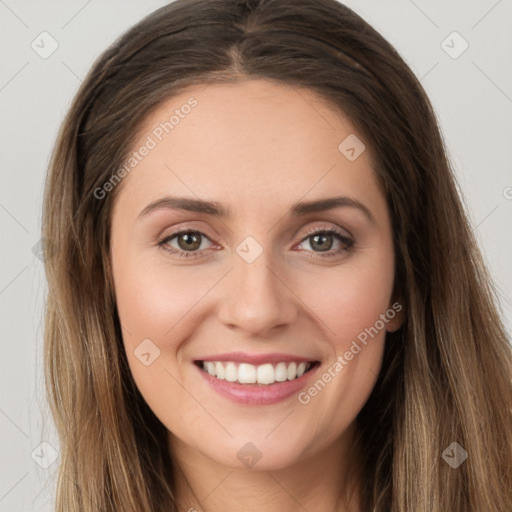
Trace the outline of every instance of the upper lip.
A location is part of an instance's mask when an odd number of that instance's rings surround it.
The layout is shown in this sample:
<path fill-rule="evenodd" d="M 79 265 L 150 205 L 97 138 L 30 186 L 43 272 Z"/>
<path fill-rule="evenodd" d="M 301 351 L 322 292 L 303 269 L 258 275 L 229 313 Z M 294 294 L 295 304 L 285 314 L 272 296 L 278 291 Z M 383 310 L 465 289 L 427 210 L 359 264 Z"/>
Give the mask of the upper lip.
<path fill-rule="evenodd" d="M 290 362 L 316 362 L 315 358 L 309 358 L 291 354 L 279 353 L 272 353 L 252 354 L 240 352 L 232 352 L 230 353 L 224 353 L 207 356 L 196 359 L 196 361 L 229 361 L 259 365 L 267 363 Z"/>

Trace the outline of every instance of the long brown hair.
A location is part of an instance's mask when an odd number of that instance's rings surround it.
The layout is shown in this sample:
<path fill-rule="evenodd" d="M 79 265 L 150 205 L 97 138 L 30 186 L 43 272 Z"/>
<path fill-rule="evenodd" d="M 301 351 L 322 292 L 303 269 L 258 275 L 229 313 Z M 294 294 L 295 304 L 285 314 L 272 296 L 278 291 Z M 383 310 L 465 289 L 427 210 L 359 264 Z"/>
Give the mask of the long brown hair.
<path fill-rule="evenodd" d="M 399 331 L 387 334 L 383 367 L 370 398 L 357 417 L 363 454 L 365 510 L 404 512 L 451 511 L 512 511 L 512 350 L 496 308 L 497 299 L 463 209 L 431 104 L 414 74 L 390 44 L 352 10 L 333 0 L 178 0 L 150 14 L 121 37 L 99 57 L 82 84 L 63 123 L 50 164 L 45 193 L 43 227 L 46 255 L 45 268 L 49 287 L 45 329 L 45 372 L 49 399 L 60 438 L 61 454 L 56 511 L 61 512 L 112 510 L 127 512 L 179 510 L 174 495 L 174 476 L 166 429 L 148 407 L 136 388 L 127 363 L 113 291 L 109 250 L 110 214 L 118 188 L 100 199 L 96 193 L 121 167 L 145 118 L 162 102 L 191 85 L 231 82 L 244 78 L 262 78 L 312 90 L 345 115 L 364 136 L 375 157 L 375 171 L 384 188 L 393 224 L 396 259 L 395 294 L 404 306 L 406 321 Z M 455 469 L 442 456 L 454 441 L 467 452 L 467 459 Z"/>

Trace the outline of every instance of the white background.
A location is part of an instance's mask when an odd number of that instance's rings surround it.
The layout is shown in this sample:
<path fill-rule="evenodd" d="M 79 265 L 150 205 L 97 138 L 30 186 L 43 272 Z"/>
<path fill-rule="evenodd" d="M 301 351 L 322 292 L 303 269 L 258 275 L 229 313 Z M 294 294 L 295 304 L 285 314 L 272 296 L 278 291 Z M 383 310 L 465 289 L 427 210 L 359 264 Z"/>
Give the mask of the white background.
<path fill-rule="evenodd" d="M 62 0 L 58 1 L 0 0 L 0 151 L 1 173 L 0 202 L 0 309 L 1 313 L 0 382 L 0 511 L 51 511 L 53 488 L 58 459 L 45 470 L 35 461 L 51 463 L 52 445 L 58 456 L 58 445 L 44 400 L 42 373 L 42 325 L 45 285 L 41 262 L 32 250 L 40 238 L 41 204 L 45 172 L 58 127 L 78 86 L 96 57 L 120 34 L 144 16 L 167 2 L 123 0 Z M 510 234 L 512 213 L 512 0 L 413 0 L 352 0 L 346 3 L 380 31 L 399 51 L 421 80 L 435 108 L 474 228 L 500 295 L 502 314 L 510 332 L 512 316 L 512 242 Z M 44 30 L 58 42 L 58 49 L 44 60 L 30 46 Z M 463 48 L 461 38 L 450 36 L 456 30 L 470 46 L 455 60 L 443 49 L 442 42 L 452 54 Z"/>

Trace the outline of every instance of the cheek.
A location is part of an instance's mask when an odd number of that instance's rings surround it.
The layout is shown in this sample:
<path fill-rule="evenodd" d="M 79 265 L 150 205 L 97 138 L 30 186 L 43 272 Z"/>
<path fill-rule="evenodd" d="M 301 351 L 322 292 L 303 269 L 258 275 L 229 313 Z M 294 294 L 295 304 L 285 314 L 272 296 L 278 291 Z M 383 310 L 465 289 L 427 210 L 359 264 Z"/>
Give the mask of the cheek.
<path fill-rule="evenodd" d="M 191 267 L 172 268 L 161 261 L 141 261 L 122 266 L 120 264 L 118 270 L 115 274 L 115 283 L 116 297 L 119 314 L 126 334 L 133 333 L 125 339 L 135 342 L 142 336 L 158 340 L 158 344 L 165 343 L 166 348 L 170 348 L 169 339 L 176 339 L 176 333 L 180 331 L 186 319 L 187 315 L 201 300 L 216 281 L 211 275 Z"/>
<path fill-rule="evenodd" d="M 171 266 L 161 258 L 136 258 L 122 257 L 115 261 L 114 270 L 114 283 L 118 312 L 122 327 L 124 345 L 132 375 L 140 392 L 154 412 L 158 415 L 164 402 L 180 406 L 186 397 L 183 393 L 178 382 L 182 382 L 187 369 L 182 363 L 182 347 L 186 346 L 187 339 L 194 333 L 204 316 L 205 297 L 219 279 L 211 269 L 208 270 L 190 266 Z"/>
<path fill-rule="evenodd" d="M 330 269 L 314 276 L 301 277 L 301 281 L 296 283 L 295 288 L 300 296 L 321 322 L 325 328 L 323 332 L 337 353 L 341 350 L 367 328 L 373 326 L 389 308 L 392 294 L 394 277 L 393 258 L 387 253 L 378 258 L 363 260 L 353 264 Z"/>
<path fill-rule="evenodd" d="M 190 328 L 190 320 L 194 315 L 194 307 L 213 284 L 211 275 L 203 281 L 196 275 L 191 279 L 191 268 L 171 269 L 160 261 L 123 257 L 114 261 L 114 282 L 118 313 L 122 325 L 123 341 L 131 373 L 136 385 L 148 405 L 164 424 L 169 426 L 173 425 L 167 413 L 168 407 L 186 408 L 191 419 L 195 416 L 200 417 L 200 412 L 187 407 L 187 397 L 179 383 L 183 380 L 184 369 L 179 364 L 179 348 L 188 335 Z"/>
<path fill-rule="evenodd" d="M 327 346 L 329 355 L 312 382 L 297 398 L 305 413 L 311 418 L 310 428 L 327 443 L 338 432 L 343 430 L 357 415 L 370 395 L 380 371 L 384 349 L 387 322 L 395 317 L 395 311 L 390 304 L 394 280 L 393 259 L 389 252 L 373 260 L 360 260 L 358 265 L 340 267 L 330 273 L 328 279 L 308 280 L 303 286 L 308 286 L 309 294 L 304 287 L 301 292 L 324 328 L 319 336 Z"/>

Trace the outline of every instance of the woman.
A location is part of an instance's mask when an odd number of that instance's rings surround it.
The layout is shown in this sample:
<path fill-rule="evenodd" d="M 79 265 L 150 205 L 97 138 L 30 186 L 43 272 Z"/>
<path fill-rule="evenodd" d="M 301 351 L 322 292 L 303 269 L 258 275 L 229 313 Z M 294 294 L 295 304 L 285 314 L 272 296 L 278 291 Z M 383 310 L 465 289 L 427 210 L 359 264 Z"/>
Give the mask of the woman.
<path fill-rule="evenodd" d="M 44 207 L 44 236 L 56 253 L 45 262 L 49 285 L 45 341 L 48 393 L 62 444 L 56 508 L 60 511 L 296 510 L 401 512 L 512 510 L 512 351 L 496 308 L 493 291 L 459 198 L 432 108 L 417 79 L 389 43 L 350 9 L 332 0 L 178 0 L 140 21 L 100 57 L 79 90 L 62 127 L 49 170 Z"/>

